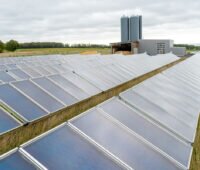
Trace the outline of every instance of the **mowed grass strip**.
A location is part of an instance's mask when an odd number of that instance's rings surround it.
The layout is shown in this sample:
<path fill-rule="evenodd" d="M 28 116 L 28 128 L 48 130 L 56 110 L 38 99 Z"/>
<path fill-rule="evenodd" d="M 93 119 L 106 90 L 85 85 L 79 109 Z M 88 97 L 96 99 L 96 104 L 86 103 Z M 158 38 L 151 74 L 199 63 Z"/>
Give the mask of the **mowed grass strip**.
<path fill-rule="evenodd" d="M 191 163 L 190 170 L 200 170 L 200 118 L 199 120 L 197 129 L 195 142 L 193 146 L 193 153 Z"/>
<path fill-rule="evenodd" d="M 42 55 L 59 54 L 64 54 L 62 55 L 69 54 L 78 54 L 86 52 L 89 53 L 89 51 L 93 51 L 92 52 L 96 51 L 97 53 L 104 54 L 110 54 L 111 51 L 110 48 L 36 48 L 34 49 L 19 49 L 14 52 L 8 52 L 0 53 L 0 57 L 10 57 L 27 56 Z"/>

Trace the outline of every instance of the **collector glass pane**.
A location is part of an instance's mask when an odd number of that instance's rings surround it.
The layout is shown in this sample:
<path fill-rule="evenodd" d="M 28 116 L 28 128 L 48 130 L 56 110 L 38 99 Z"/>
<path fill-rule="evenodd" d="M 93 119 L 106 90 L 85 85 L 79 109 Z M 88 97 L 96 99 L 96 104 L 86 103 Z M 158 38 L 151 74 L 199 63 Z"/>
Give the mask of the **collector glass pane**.
<path fill-rule="evenodd" d="M 67 105 L 71 105 L 79 101 L 74 97 L 58 86 L 48 79 L 44 77 L 41 78 L 33 79 L 33 81 L 43 88 L 49 92 L 54 96 L 63 102 Z"/>
<path fill-rule="evenodd" d="M 130 90 L 121 94 L 120 95 L 122 98 L 124 100 L 130 104 L 134 107 L 141 111 L 146 115 L 147 115 L 152 118 L 155 122 L 158 122 L 165 126 L 164 127 L 168 129 L 177 135 L 181 137 L 190 142 L 193 142 L 194 140 L 194 129 L 187 125 L 176 119 L 164 110 L 151 102 L 152 101 L 147 100 L 133 91 L 134 90 Z"/>
<path fill-rule="evenodd" d="M 10 130 L 19 126 L 20 126 L 20 122 L 19 124 L 15 119 L 8 115 L 10 113 L 7 113 L 0 108 L 0 134 Z"/>
<path fill-rule="evenodd" d="M 33 69 L 29 67 L 25 67 L 22 69 L 32 77 L 39 77 L 42 75 L 40 74 L 36 71 Z"/>
<path fill-rule="evenodd" d="M 8 82 L 15 81 L 15 79 L 6 72 L 4 71 L 0 71 L 0 80 L 4 82 Z"/>
<path fill-rule="evenodd" d="M 142 116 L 140 115 L 143 113 L 137 113 L 139 112 L 132 109 L 124 103 L 118 99 L 112 99 L 111 101 L 107 102 L 100 106 L 100 108 L 108 114 L 116 119 L 135 132 L 140 135 L 147 140 L 157 147 L 162 150 L 187 167 L 189 163 L 190 159 L 190 155 L 192 148 L 190 145 L 187 145 L 162 129 L 158 126 L 153 123 Z"/>
<path fill-rule="evenodd" d="M 69 73 L 67 74 L 63 74 L 62 76 L 66 78 L 66 79 L 70 81 L 74 84 L 88 93 L 88 94 L 93 95 L 97 94 L 101 92 L 101 90 L 100 90 L 86 80 L 77 75 L 73 73 Z"/>
<path fill-rule="evenodd" d="M 104 116 L 96 110 L 91 111 L 87 114 L 72 121 L 72 125 L 73 124 L 83 132 L 116 156 L 126 163 L 134 169 L 145 170 L 173 170 L 182 169 L 177 167 L 171 162 L 164 157 L 159 153 L 155 151 L 149 146 L 144 143 L 138 138 L 127 131 L 121 127 L 117 125 Z"/>
<path fill-rule="evenodd" d="M 47 93 L 38 87 L 30 81 L 28 80 L 24 81 L 22 81 L 13 83 L 13 85 L 22 91 L 27 95 L 33 99 L 34 100 L 41 105 L 50 112 L 54 112 L 59 110 L 60 109 L 64 107 L 64 105 L 63 105 L 51 96 L 47 94 Z"/>
<path fill-rule="evenodd" d="M 47 112 L 46 112 L 36 105 L 26 97 L 11 86 L 8 84 L 4 85 L 1 85 L 0 88 L 0 99 L 10 106 L 11 107 L 21 115 L 27 119 L 27 120 L 31 121 L 38 118 L 43 116 L 47 114 Z"/>
<path fill-rule="evenodd" d="M 66 125 L 62 127 L 25 147 L 24 148 L 25 150 L 39 161 L 46 167 L 53 170 L 67 170 L 65 169 L 74 170 L 87 170 L 91 169 L 98 170 L 106 170 L 122 169 L 107 157 L 100 151 L 96 149 L 93 145 L 89 143 L 82 137 L 76 133 L 69 127 Z"/>
<path fill-rule="evenodd" d="M 63 77 L 60 75 L 52 75 L 54 76 L 49 76 L 49 78 L 57 83 L 63 88 L 74 96 L 80 100 L 82 100 L 89 97 L 89 94 L 88 94 L 79 88 L 74 84 L 67 80 Z"/>
<path fill-rule="evenodd" d="M 21 70 L 19 69 L 15 69 L 13 70 L 9 70 L 9 72 L 13 74 L 19 78 L 22 79 L 29 79 L 30 77 L 30 76 Z"/>
<path fill-rule="evenodd" d="M 5 158 L 1 160 L 0 161 L 0 169 L 3 170 L 36 170 L 38 169 L 29 162 L 23 158 L 19 152 L 16 152 L 12 154 Z"/>

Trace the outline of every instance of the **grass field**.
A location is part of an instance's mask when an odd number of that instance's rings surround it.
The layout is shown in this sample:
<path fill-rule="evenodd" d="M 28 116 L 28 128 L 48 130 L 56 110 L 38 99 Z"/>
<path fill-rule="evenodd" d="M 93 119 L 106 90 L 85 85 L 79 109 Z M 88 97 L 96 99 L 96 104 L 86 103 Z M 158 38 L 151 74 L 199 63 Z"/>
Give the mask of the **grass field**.
<path fill-rule="evenodd" d="M 8 52 L 0 53 L 0 57 L 9 57 L 26 56 L 41 55 L 58 54 L 78 54 L 84 52 L 90 52 L 91 50 L 91 53 L 96 51 L 97 52 L 103 54 L 110 54 L 110 48 L 39 48 L 37 49 L 18 49 L 17 51 L 13 52 Z"/>

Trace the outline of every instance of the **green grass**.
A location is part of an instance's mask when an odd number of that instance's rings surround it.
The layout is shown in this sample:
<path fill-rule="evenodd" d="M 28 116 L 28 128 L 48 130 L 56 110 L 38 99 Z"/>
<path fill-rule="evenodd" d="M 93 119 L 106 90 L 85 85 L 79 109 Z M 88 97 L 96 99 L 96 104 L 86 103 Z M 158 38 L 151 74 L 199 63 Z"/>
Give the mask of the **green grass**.
<path fill-rule="evenodd" d="M 97 51 L 98 53 L 105 54 L 110 54 L 110 48 L 38 48 L 36 49 L 19 49 L 14 52 L 8 52 L 0 53 L 0 57 L 10 57 L 25 56 L 42 55 L 59 54 L 78 54 L 87 51 Z"/>
<path fill-rule="evenodd" d="M 197 130 L 195 142 L 193 148 L 193 154 L 191 163 L 190 170 L 200 170 L 200 119 L 199 121 Z"/>
<path fill-rule="evenodd" d="M 200 51 L 196 50 L 186 50 L 187 53 L 194 54 Z"/>

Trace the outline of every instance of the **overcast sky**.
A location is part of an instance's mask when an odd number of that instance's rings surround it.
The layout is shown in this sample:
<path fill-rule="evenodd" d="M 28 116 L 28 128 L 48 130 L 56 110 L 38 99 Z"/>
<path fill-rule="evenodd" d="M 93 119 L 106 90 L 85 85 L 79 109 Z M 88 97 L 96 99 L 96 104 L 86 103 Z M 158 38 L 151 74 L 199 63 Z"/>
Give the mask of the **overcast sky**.
<path fill-rule="evenodd" d="M 21 42 L 40 41 L 52 41 L 68 43 L 98 43 L 107 44 L 111 42 L 116 42 L 120 41 L 120 17 L 124 14 L 128 15 L 139 14 L 143 14 L 143 32 L 144 38 L 167 39 L 174 39 L 176 43 L 200 43 L 200 1 L 198 0 L 193 1 L 187 0 L 107 0 L 92 0 L 88 1 L 84 0 L 0 0 L 0 40 L 6 41 L 10 39 L 15 39 Z"/>

